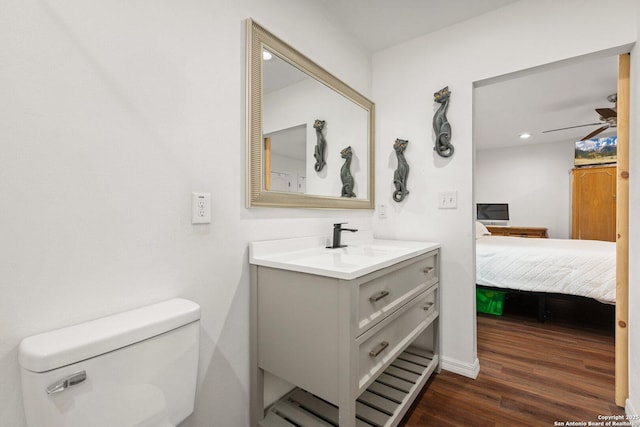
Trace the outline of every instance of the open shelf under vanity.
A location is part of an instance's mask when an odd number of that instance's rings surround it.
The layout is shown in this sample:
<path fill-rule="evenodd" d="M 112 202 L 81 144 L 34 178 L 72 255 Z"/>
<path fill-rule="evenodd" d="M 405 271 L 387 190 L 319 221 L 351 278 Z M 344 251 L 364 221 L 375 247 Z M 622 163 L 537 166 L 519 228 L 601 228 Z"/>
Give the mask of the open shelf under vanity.
<path fill-rule="evenodd" d="M 396 358 L 391 364 L 356 400 L 356 427 L 383 427 L 397 425 L 409 407 L 438 365 L 438 356 L 416 347 L 409 347 Z M 259 424 L 263 427 L 339 427 L 338 407 L 299 388 L 297 388 L 269 407 L 265 419 Z"/>

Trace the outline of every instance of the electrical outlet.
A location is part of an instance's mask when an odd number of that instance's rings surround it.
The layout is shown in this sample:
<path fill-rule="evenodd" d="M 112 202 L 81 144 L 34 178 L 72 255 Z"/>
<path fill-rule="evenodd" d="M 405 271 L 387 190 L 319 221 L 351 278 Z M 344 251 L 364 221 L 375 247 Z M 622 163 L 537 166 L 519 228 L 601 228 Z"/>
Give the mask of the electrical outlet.
<path fill-rule="evenodd" d="M 457 209 L 457 191 L 448 191 L 444 192 L 438 192 L 438 209 Z"/>
<path fill-rule="evenodd" d="M 206 224 L 211 222 L 211 193 L 197 193 L 193 192 L 192 195 L 192 224 Z"/>
<path fill-rule="evenodd" d="M 386 205 L 384 204 L 379 204 L 378 207 L 378 217 L 381 219 L 386 219 L 387 217 L 386 209 Z"/>

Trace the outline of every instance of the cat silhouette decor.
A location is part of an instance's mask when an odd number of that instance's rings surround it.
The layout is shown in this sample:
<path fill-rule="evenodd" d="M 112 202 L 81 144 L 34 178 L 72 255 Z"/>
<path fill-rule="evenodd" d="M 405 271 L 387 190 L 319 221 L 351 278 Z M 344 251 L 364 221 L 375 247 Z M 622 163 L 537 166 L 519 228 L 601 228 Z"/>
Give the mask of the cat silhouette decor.
<path fill-rule="evenodd" d="M 326 158 L 325 160 L 327 142 L 323 133 L 326 121 L 322 120 L 315 120 L 314 125 L 313 125 L 316 133 L 317 141 L 314 151 L 314 157 L 316 161 L 314 168 L 316 172 L 320 172 L 326 164 Z"/>
<path fill-rule="evenodd" d="M 449 104 L 450 92 L 447 86 L 434 94 L 434 101 L 440 104 L 440 105 L 433 117 L 433 127 L 435 135 L 435 144 L 434 149 L 439 156 L 447 158 L 452 156 L 454 152 L 454 148 L 450 141 L 451 141 L 451 126 L 447 119 L 446 114 Z"/>
<path fill-rule="evenodd" d="M 393 182 L 396 189 L 393 194 L 393 201 L 400 202 L 410 193 L 407 189 L 407 180 L 409 172 L 409 166 L 405 158 L 404 153 L 409 142 L 408 140 L 396 139 L 393 147 L 397 157 L 398 163 L 397 168 L 394 173 L 394 180 Z"/>
<path fill-rule="evenodd" d="M 346 160 L 341 169 L 340 173 L 342 184 L 341 197 L 353 198 L 357 197 L 354 191 L 354 179 L 351 174 L 350 167 L 352 159 L 353 154 L 351 146 L 348 146 L 340 152 L 342 158 Z"/>

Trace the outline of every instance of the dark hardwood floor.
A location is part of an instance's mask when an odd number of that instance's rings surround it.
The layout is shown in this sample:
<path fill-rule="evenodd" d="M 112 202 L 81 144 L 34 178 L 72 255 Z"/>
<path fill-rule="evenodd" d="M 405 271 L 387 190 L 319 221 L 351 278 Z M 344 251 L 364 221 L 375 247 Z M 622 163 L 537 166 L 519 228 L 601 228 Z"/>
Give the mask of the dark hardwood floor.
<path fill-rule="evenodd" d="M 624 410 L 614 404 L 614 307 L 588 300 L 575 301 L 549 300 L 547 306 L 550 313 L 546 323 L 537 323 L 535 302 L 525 295 L 507 295 L 504 316 L 477 315 L 478 354 L 481 370 L 476 381 L 444 370 L 431 379 L 400 425 L 404 427 L 441 426 L 553 426 L 561 423 L 599 421 L 598 415 L 624 415 Z"/>

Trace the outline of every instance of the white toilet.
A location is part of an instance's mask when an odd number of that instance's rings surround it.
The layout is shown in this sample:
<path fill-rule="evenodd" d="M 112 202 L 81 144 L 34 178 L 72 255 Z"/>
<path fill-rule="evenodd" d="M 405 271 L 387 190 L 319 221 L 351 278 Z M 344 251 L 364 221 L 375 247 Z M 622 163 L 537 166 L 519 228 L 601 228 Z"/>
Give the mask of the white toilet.
<path fill-rule="evenodd" d="M 28 427 L 167 427 L 177 425 L 193 412 L 198 364 L 200 307 L 196 303 L 182 299 L 174 299 L 165 302 L 26 338 L 21 342 L 19 352 L 25 413 Z"/>

